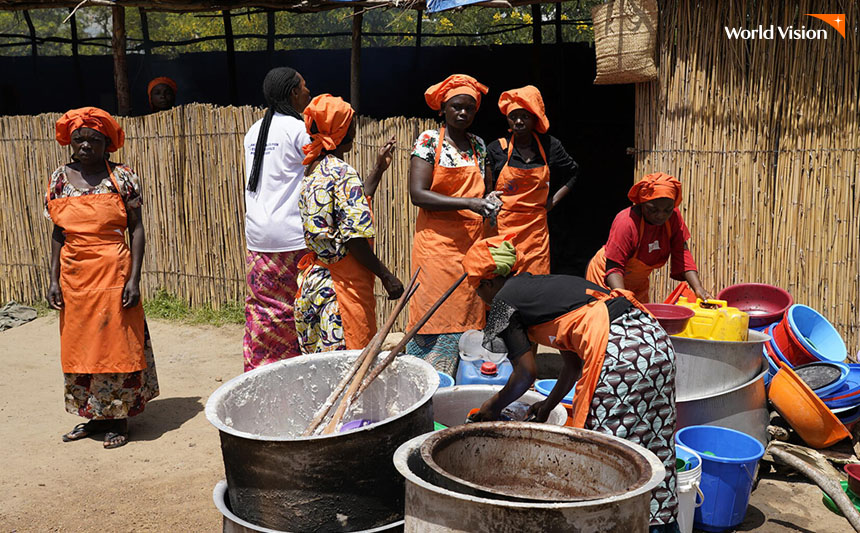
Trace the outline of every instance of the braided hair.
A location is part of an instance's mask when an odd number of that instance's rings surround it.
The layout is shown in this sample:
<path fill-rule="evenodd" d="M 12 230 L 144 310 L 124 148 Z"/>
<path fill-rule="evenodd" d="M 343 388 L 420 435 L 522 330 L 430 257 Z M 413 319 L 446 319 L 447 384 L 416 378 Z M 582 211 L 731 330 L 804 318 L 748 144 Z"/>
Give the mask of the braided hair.
<path fill-rule="evenodd" d="M 291 104 L 290 99 L 291 91 L 299 85 L 301 78 L 297 71 L 288 67 L 277 67 L 268 72 L 263 82 L 263 93 L 268 106 L 262 121 L 253 157 L 253 162 L 249 177 L 247 189 L 252 192 L 256 192 L 263 161 L 268 134 L 273 116 L 275 112 L 294 117 L 299 120 L 303 120 L 302 115 Z"/>

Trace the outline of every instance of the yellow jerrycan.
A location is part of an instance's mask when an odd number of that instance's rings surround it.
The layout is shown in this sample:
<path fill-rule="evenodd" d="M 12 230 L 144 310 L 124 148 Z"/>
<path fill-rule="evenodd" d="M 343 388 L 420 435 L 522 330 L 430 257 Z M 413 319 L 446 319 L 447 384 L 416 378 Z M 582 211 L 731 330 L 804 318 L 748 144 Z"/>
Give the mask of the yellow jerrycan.
<path fill-rule="evenodd" d="M 726 301 L 713 299 L 705 302 L 698 298 L 694 304 L 690 302 L 684 297 L 680 297 L 676 305 L 684 306 L 693 310 L 695 314 L 689 321 L 685 329 L 676 336 L 691 338 L 720 341 L 748 341 L 749 314 L 733 307 L 729 307 Z"/>

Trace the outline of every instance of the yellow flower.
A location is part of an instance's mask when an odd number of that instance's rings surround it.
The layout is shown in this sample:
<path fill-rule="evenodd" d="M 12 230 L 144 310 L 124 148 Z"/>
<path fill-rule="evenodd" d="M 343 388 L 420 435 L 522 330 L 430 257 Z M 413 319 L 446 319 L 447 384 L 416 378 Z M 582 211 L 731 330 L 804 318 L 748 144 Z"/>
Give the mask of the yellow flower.
<path fill-rule="evenodd" d="M 532 16 L 529 14 L 523 14 L 522 16 L 523 22 L 527 24 L 531 24 L 533 19 L 532 20 Z"/>
<path fill-rule="evenodd" d="M 497 10 L 493 15 L 493 17 L 492 17 L 495 22 L 499 22 L 501 19 L 502 18 L 501 15 Z"/>
<path fill-rule="evenodd" d="M 452 21 L 451 21 L 446 17 L 442 17 L 439 22 L 440 22 L 440 26 L 445 29 L 453 29 L 454 25 Z"/>

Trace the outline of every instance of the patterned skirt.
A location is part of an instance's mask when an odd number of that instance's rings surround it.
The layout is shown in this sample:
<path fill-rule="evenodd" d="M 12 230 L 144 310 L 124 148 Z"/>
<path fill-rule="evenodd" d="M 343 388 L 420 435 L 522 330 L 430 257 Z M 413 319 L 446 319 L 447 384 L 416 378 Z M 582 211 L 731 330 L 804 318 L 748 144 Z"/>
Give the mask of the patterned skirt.
<path fill-rule="evenodd" d="M 341 317 L 330 270 L 323 267 L 313 266 L 299 274 L 298 283 L 301 288 L 301 295 L 295 299 L 295 322 L 301 350 L 303 354 L 346 349 Z"/>
<path fill-rule="evenodd" d="M 611 322 L 606 355 L 584 428 L 622 438 L 644 447 L 654 453 L 664 464 L 666 471 L 665 479 L 651 492 L 651 525 L 669 524 L 677 519 L 677 504 L 674 434 L 676 423 L 675 398 L 675 355 L 669 337 L 654 319 L 636 308 Z"/>
<path fill-rule="evenodd" d="M 89 419 L 122 419 L 135 416 L 143 412 L 146 402 L 160 395 L 152 345 L 147 325 L 144 322 L 144 350 L 147 367 L 143 370 L 127 373 L 97 373 L 93 374 L 77 373 L 64 373 L 64 393 L 66 412 Z"/>
<path fill-rule="evenodd" d="M 447 334 L 417 334 L 407 343 L 406 353 L 424 360 L 431 364 L 436 370 L 447 374 L 455 378 L 459 362 L 459 340 L 463 333 L 449 333 Z"/>
<path fill-rule="evenodd" d="M 243 347 L 244 367 L 245 371 L 270 363 L 300 355 L 294 320 L 293 305 L 297 288 L 298 261 L 308 252 L 304 250 L 289 252 L 260 252 L 248 250 L 246 255 L 247 279 L 249 294 L 246 299 L 245 314 L 246 320 Z"/>

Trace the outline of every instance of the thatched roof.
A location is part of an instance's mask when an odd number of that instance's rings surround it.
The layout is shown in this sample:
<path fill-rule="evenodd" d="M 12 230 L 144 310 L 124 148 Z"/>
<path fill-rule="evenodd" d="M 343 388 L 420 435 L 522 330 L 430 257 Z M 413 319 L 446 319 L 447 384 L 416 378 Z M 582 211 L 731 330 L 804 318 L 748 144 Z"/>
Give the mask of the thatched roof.
<path fill-rule="evenodd" d="M 504 8 L 541 2 L 534 0 L 396 0 L 177 0 L 83 0 L 8 0 L 0 0 L 0 10 L 26 10 L 50 8 L 67 8 L 79 6 L 116 6 L 140 8 L 156 11 L 188 12 L 197 11 L 218 11 L 251 7 L 303 12 L 321 11 L 349 7 L 376 7 L 383 6 L 408 9 L 426 9 L 430 11 L 438 11 L 471 4 L 492 7 Z"/>

